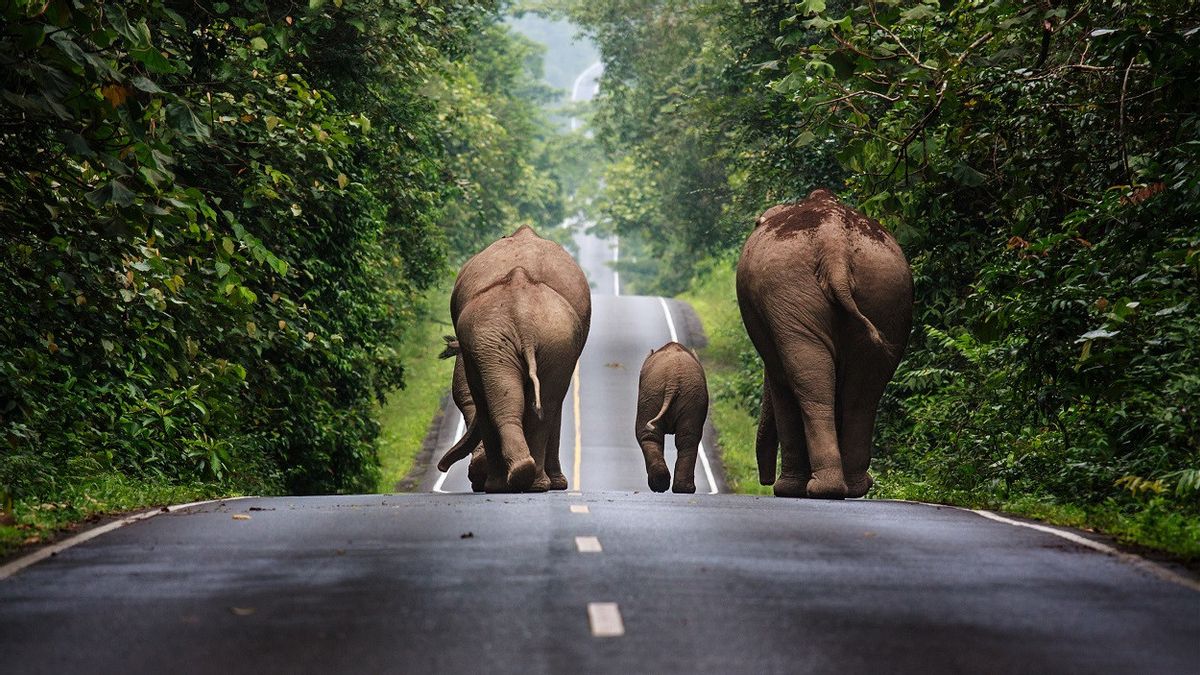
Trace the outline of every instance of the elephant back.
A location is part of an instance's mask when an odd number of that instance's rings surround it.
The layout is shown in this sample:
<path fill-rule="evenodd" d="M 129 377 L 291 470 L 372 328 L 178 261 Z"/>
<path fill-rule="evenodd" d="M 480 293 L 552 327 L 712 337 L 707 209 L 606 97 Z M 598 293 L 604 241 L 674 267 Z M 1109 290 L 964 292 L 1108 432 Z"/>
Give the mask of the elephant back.
<path fill-rule="evenodd" d="M 517 267 L 524 268 L 532 280 L 546 285 L 565 299 L 582 321 L 585 335 L 590 325 L 591 307 L 590 287 L 582 270 L 572 256 L 558 243 L 540 237 L 531 227 L 523 226 L 512 234 L 498 240 L 468 260 L 461 269 L 456 279 L 451 298 L 451 317 L 456 324 L 463 308 L 472 298 L 502 280 Z"/>

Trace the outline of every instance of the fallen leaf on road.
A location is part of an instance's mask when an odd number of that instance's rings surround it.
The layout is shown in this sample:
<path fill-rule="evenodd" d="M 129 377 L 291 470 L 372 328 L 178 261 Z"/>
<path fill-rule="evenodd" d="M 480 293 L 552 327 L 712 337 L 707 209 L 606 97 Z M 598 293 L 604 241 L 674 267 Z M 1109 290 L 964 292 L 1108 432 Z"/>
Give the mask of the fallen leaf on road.
<path fill-rule="evenodd" d="M 864 537 L 873 537 L 877 536 L 875 532 L 867 531 L 868 532 L 864 532 Z"/>
<path fill-rule="evenodd" d="M 230 607 L 230 612 L 237 616 L 248 616 L 253 615 L 256 611 L 256 609 L 252 607 Z"/>
<path fill-rule="evenodd" d="M 623 369 L 624 367 L 622 363 L 616 362 L 610 362 L 605 364 L 605 367 L 609 368 L 618 369 Z"/>
<path fill-rule="evenodd" d="M 473 538 L 474 536 L 473 532 L 467 532 L 460 535 L 461 540 L 462 539 Z"/>
<path fill-rule="evenodd" d="M 251 520 L 251 516 L 247 514 L 234 514 L 232 517 L 233 520 Z"/>

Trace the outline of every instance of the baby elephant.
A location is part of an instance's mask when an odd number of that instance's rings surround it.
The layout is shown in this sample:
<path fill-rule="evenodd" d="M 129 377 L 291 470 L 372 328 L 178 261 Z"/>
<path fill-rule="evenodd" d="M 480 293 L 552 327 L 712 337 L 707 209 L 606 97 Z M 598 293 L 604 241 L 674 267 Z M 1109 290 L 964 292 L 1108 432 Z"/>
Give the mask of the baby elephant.
<path fill-rule="evenodd" d="M 695 354 L 678 342 L 669 342 L 648 355 L 641 368 L 635 434 L 644 455 L 649 487 L 656 492 L 665 492 L 671 479 L 663 454 L 664 435 L 670 433 L 676 436 L 677 457 L 672 491 L 676 493 L 695 493 L 695 463 L 708 409 L 708 394 L 704 370 Z"/>

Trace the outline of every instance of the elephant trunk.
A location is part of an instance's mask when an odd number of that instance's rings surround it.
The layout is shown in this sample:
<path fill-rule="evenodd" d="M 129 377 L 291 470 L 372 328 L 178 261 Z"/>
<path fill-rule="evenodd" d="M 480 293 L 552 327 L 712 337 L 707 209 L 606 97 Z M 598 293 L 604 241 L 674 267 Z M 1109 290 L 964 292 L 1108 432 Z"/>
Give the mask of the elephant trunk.
<path fill-rule="evenodd" d="M 445 474 L 453 464 L 470 455 L 473 449 L 478 446 L 482 439 L 482 431 L 479 416 L 475 416 L 471 421 L 464 436 L 442 456 L 437 465 L 439 470 Z"/>

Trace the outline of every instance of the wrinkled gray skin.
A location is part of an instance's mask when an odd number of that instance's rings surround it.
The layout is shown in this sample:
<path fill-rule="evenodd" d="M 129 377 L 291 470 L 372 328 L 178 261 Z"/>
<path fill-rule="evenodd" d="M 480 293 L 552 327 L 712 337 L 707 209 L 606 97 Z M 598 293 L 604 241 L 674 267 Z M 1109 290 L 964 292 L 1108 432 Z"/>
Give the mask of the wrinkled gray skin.
<path fill-rule="evenodd" d="M 445 336 L 446 346 L 439 358 L 456 358 L 452 379 L 452 398 L 463 417 L 467 428 L 473 423 L 476 413 L 476 407 L 471 395 L 466 376 L 465 364 L 461 355 L 458 339 L 453 336 Z M 471 451 L 471 458 L 468 470 L 468 478 L 474 492 L 483 492 L 487 474 L 487 463 L 482 443 L 478 443 Z"/>
<path fill-rule="evenodd" d="M 865 496 L 872 483 L 868 470 L 877 405 L 903 354 L 912 324 L 913 285 L 909 265 L 895 240 L 881 225 L 839 202 L 829 190 L 815 190 L 803 203 L 772 207 L 759 218 L 742 251 L 737 270 L 737 295 L 745 327 L 764 364 L 763 404 L 756 446 L 761 484 L 773 484 L 776 496 L 836 498 Z M 781 446 L 779 473 L 776 478 L 777 447 Z"/>
<path fill-rule="evenodd" d="M 640 373 L 635 435 L 644 455 L 649 487 L 656 492 L 664 492 L 670 483 L 674 493 L 695 493 L 695 465 L 708 409 L 708 393 L 704 369 L 693 352 L 677 342 L 669 342 L 660 349 L 651 351 L 643 363 Z M 663 447 L 665 434 L 675 434 L 677 454 L 673 484 L 664 458 Z"/>
<path fill-rule="evenodd" d="M 552 290 L 571 307 L 579 324 L 580 351 L 590 328 L 591 305 L 590 289 L 584 274 L 572 257 L 559 244 L 541 238 L 530 228 L 525 225 L 512 234 L 497 241 L 468 261 L 459 272 L 451 298 L 451 315 L 457 330 L 462 315 L 467 305 L 519 267 L 530 280 L 541 284 Z M 547 438 L 542 469 L 548 478 L 550 489 L 566 489 L 567 482 L 559 461 L 559 445 L 562 403 L 560 399 L 543 399 Z M 476 414 L 476 401 L 468 381 L 468 365 L 453 338 L 447 338 L 448 346 L 442 357 L 457 356 L 452 390 L 455 402 L 463 414 L 468 426 L 468 437 Z M 483 445 L 476 441 L 468 474 L 474 491 L 484 490 L 488 484 L 489 464 Z M 568 378 L 578 358 L 577 353 L 569 363 Z"/>

